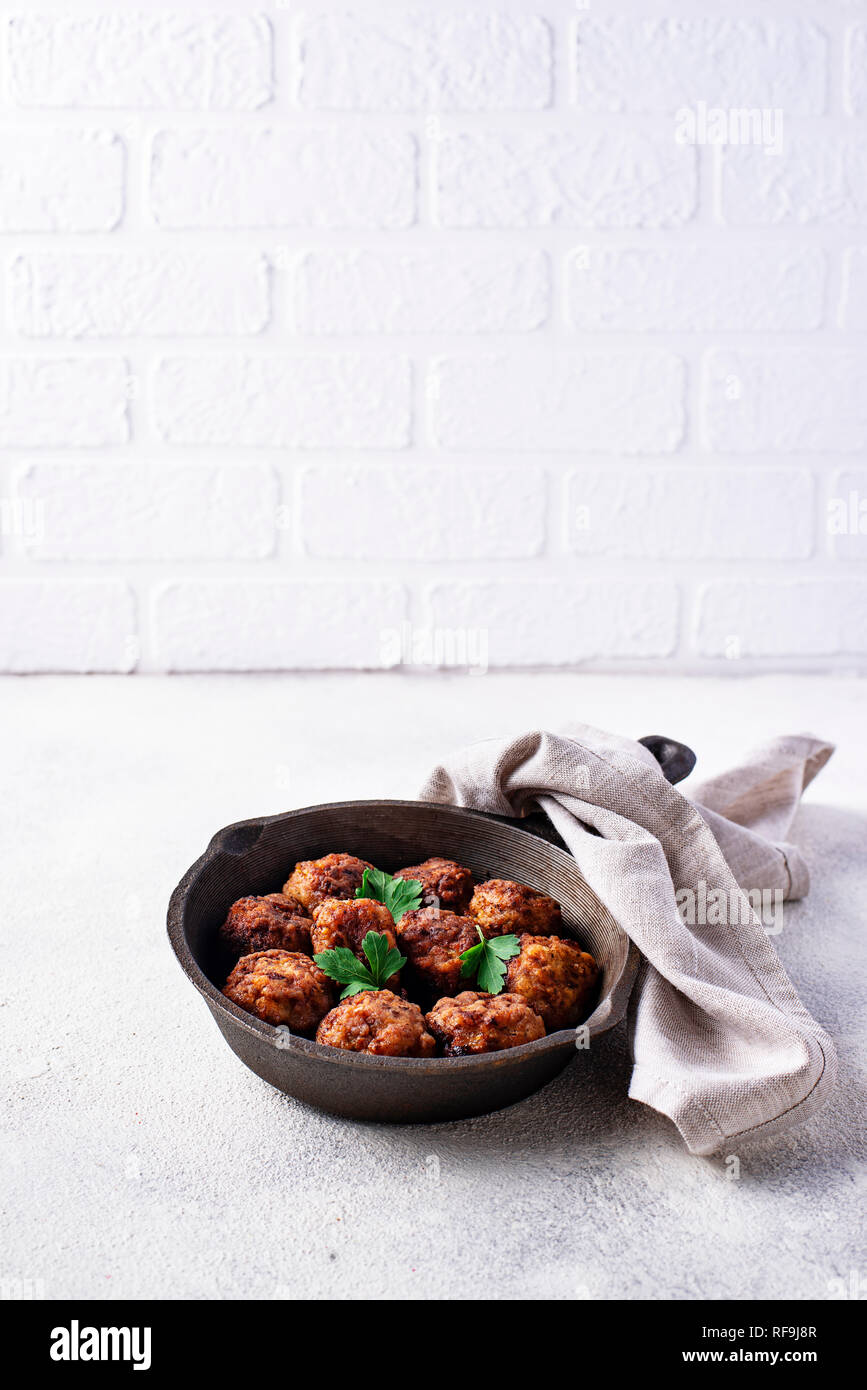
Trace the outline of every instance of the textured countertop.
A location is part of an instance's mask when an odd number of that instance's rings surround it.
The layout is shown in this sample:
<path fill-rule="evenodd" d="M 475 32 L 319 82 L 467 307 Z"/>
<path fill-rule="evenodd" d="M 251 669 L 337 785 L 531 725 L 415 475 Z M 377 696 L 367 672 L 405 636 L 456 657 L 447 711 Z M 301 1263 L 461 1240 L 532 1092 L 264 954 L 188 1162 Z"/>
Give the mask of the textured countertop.
<path fill-rule="evenodd" d="M 867 899 L 867 788 L 863 681 L 786 676 L 739 681 L 567 675 L 385 676 L 5 679 L 0 684 L 5 740 L 3 755 L 2 1064 L 11 1082 L 2 1128 L 3 1288 L 58 1297 L 228 1298 L 233 1297 L 830 1298 L 867 1280 L 859 1233 L 867 1179 L 862 1132 L 864 904 Z M 319 1114 L 273 1091 L 235 1059 L 170 953 L 163 927 L 168 894 L 217 828 L 236 819 L 337 798 L 413 795 L 429 765 L 457 743 L 541 723 L 554 727 L 572 717 L 637 735 L 665 732 L 693 744 L 702 774 L 719 771 L 767 734 L 808 730 L 838 742 L 838 753 L 808 793 L 791 838 L 804 846 L 814 876 L 810 897 L 789 910 L 777 946 L 806 1004 L 836 1038 L 842 1064 L 837 1092 L 824 1110 L 792 1134 L 742 1147 L 737 1181 L 724 1161 L 690 1157 L 670 1122 L 626 1098 L 629 1064 L 622 1026 L 603 1038 L 541 1093 L 506 1111 L 457 1124 L 410 1128 L 354 1124 Z"/>

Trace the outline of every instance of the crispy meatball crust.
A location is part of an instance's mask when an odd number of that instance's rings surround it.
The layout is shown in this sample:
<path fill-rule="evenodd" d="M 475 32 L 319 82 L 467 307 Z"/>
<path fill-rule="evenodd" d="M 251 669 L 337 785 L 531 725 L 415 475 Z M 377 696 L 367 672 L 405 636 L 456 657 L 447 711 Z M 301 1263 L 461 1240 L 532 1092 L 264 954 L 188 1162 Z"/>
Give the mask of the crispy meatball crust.
<path fill-rule="evenodd" d="M 457 994 L 466 985 L 461 980 L 461 953 L 479 943 L 474 919 L 429 907 L 405 914 L 397 925 L 398 947 L 407 959 L 407 974 L 412 982 L 434 999 Z"/>
<path fill-rule="evenodd" d="M 313 954 L 342 946 L 350 949 L 364 964 L 368 964 L 362 948 L 363 940 L 369 931 L 385 935 L 391 948 L 397 945 L 394 922 L 388 908 L 380 902 L 369 899 L 344 900 L 335 898 L 325 900 L 314 909 L 311 937 Z M 396 990 L 399 985 L 399 973 L 389 978 L 389 986 Z"/>
<path fill-rule="evenodd" d="M 236 961 L 240 956 L 275 949 L 310 954 L 312 921 L 298 901 L 276 892 L 260 897 L 250 896 L 239 899 L 231 906 L 225 921 L 219 929 L 219 940 L 227 955 Z"/>
<path fill-rule="evenodd" d="M 489 936 L 530 933 L 542 935 L 557 932 L 563 928 L 559 903 L 548 896 L 519 883 L 500 879 L 491 879 L 476 888 L 469 906 L 469 912 Z"/>
<path fill-rule="evenodd" d="M 524 934 L 521 938 L 521 952 L 508 962 L 505 988 L 512 993 L 521 996 L 542 1019 L 548 1032 L 576 1026 L 587 1014 L 598 984 L 599 970 L 596 961 L 575 942 L 561 937 Z"/>
<path fill-rule="evenodd" d="M 426 1016 L 427 1027 L 437 1041 L 444 1056 L 455 1057 L 504 1050 L 545 1036 L 545 1028 L 541 1018 L 529 1006 L 522 996 L 512 993 L 502 993 L 496 996 L 467 990 L 454 998 L 442 998 Z"/>
<path fill-rule="evenodd" d="M 285 894 L 298 900 L 310 914 L 316 906 L 328 898 L 351 899 L 362 884 L 364 869 L 374 867 L 365 861 L 348 854 L 340 852 L 327 855 L 320 859 L 298 862 L 282 890 Z"/>
<path fill-rule="evenodd" d="M 316 1033 L 316 1042 L 346 1050 L 384 1056 L 429 1057 L 435 1053 L 435 1040 L 426 1029 L 424 1016 L 417 1005 L 386 990 L 361 992 L 341 1002 L 321 1021 Z"/>
<path fill-rule="evenodd" d="M 453 861 L 444 858 L 432 857 L 420 864 L 401 869 L 394 874 L 394 878 L 418 880 L 422 886 L 423 901 L 427 902 L 432 898 L 436 898 L 441 909 L 460 915 L 465 913 L 474 890 L 474 880 L 470 870 Z"/>
<path fill-rule="evenodd" d="M 308 1034 L 313 1032 L 321 1020 L 333 1007 L 335 995 L 330 980 L 307 955 L 274 949 L 245 956 L 239 960 L 229 976 L 223 991 L 225 996 L 246 1011 L 273 1025 L 285 1024 L 295 1033 Z"/>
<path fill-rule="evenodd" d="M 342 946 L 350 949 L 362 960 L 366 960 L 361 949 L 364 938 L 370 931 L 386 935 L 391 946 L 396 945 L 394 921 L 389 910 L 384 904 L 372 899 L 356 899 L 348 900 L 329 898 L 314 908 L 311 936 L 314 951 L 318 952 Z"/>

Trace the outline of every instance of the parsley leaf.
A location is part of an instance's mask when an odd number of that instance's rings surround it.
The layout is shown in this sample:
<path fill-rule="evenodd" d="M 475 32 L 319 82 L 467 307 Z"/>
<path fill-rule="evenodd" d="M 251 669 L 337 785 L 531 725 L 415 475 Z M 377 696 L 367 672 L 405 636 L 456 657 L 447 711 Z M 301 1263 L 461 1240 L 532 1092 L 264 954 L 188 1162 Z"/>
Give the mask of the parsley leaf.
<path fill-rule="evenodd" d="M 369 963 L 369 968 L 346 947 L 339 947 L 316 953 L 313 957 L 314 962 L 331 978 L 346 986 L 340 994 L 341 1000 L 363 991 L 378 991 L 386 987 L 387 981 L 406 964 L 406 959 L 390 944 L 385 934 L 368 932 L 361 945 Z"/>
<path fill-rule="evenodd" d="M 361 886 L 356 891 L 356 898 L 366 898 L 381 902 L 388 908 L 394 921 L 398 922 L 404 914 L 419 907 L 422 897 L 422 884 L 416 879 L 398 879 L 378 869 L 365 869 Z"/>
<path fill-rule="evenodd" d="M 366 966 L 355 955 L 351 950 L 345 947 L 338 947 L 313 954 L 314 962 L 333 979 L 346 985 L 359 978 L 362 973 L 367 975 L 372 988 L 373 978 Z"/>
<path fill-rule="evenodd" d="M 343 1000 L 362 992 L 378 992 L 376 987 L 362 979 L 351 980 L 341 992 L 339 999 Z"/>
<path fill-rule="evenodd" d="M 482 954 L 484 950 L 484 943 L 479 943 L 466 950 L 460 957 L 462 964 L 460 974 L 460 978 L 468 978 L 476 973 L 480 963 Z"/>
<path fill-rule="evenodd" d="M 371 932 L 367 933 L 362 943 L 363 950 L 368 959 L 374 979 L 383 984 L 401 969 L 406 964 L 406 960 L 395 947 L 390 947 L 386 934 Z"/>
<path fill-rule="evenodd" d="M 478 926 L 479 943 L 469 948 L 461 956 L 461 978 L 467 978 L 475 974 L 477 990 L 498 995 L 502 990 L 506 974 L 506 961 L 519 954 L 521 948 L 519 938 L 512 933 L 487 940 Z"/>

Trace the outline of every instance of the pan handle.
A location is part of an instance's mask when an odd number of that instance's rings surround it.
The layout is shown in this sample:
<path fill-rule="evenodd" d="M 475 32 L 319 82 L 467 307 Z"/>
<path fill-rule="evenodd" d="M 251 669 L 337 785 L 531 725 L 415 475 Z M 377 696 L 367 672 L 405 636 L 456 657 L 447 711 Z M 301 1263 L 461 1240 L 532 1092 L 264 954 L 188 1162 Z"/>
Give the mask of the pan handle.
<path fill-rule="evenodd" d="M 681 742 L 659 735 L 642 736 L 638 741 L 650 751 L 658 762 L 667 781 L 673 785 L 685 779 L 693 771 L 697 760 L 694 751 Z"/>

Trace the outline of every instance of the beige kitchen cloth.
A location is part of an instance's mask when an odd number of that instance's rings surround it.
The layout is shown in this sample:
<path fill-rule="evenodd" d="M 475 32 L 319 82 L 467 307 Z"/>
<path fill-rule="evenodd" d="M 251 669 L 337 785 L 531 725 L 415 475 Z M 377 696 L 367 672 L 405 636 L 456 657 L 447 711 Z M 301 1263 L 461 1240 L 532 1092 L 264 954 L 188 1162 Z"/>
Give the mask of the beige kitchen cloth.
<path fill-rule="evenodd" d="M 518 817 L 542 807 L 574 856 L 583 876 L 643 954 L 629 1007 L 629 1027 L 634 1067 L 628 1094 L 672 1118 L 693 1154 L 730 1153 L 745 1138 L 787 1130 L 814 1112 L 828 1097 L 837 1073 L 832 1041 L 802 1005 L 747 894 L 769 893 L 771 903 L 804 896 L 809 878 L 800 852 L 785 841 L 802 792 L 832 754 L 833 746 L 808 736 L 782 737 L 761 748 L 741 766 L 696 788 L 694 802 L 666 781 L 653 755 L 637 742 L 584 725 L 572 725 L 561 734 L 535 730 L 513 738 L 487 740 L 455 753 L 428 776 L 419 798 Z"/>

